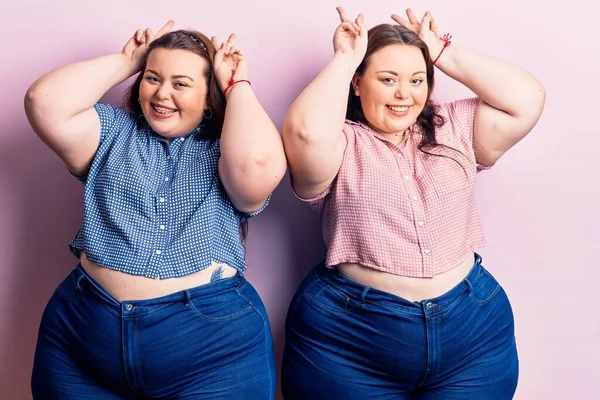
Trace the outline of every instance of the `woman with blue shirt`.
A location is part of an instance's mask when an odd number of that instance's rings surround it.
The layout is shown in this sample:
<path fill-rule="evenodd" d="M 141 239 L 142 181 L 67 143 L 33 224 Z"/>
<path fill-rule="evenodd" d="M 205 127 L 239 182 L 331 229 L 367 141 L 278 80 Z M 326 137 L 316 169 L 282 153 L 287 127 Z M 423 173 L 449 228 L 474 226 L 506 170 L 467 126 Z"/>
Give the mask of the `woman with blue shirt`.
<path fill-rule="evenodd" d="M 272 339 L 266 311 L 256 291 L 240 273 L 246 269 L 243 240 L 247 220 L 265 209 L 270 195 L 285 173 L 286 163 L 280 135 L 251 90 L 244 53 L 234 44 L 235 34 L 222 44 L 197 32 L 182 30 L 171 32 L 171 20 L 155 36 L 150 29 L 136 31 L 120 53 L 68 65 L 44 75 L 29 88 L 25 100 L 26 113 L 35 132 L 61 158 L 72 173 L 85 184 L 83 225 L 69 247 L 81 262 L 55 291 L 42 316 L 32 375 L 32 391 L 35 399 L 189 399 L 274 399 L 275 373 Z M 128 91 L 127 110 L 98 102 L 107 91 L 139 71 L 139 75 Z"/>

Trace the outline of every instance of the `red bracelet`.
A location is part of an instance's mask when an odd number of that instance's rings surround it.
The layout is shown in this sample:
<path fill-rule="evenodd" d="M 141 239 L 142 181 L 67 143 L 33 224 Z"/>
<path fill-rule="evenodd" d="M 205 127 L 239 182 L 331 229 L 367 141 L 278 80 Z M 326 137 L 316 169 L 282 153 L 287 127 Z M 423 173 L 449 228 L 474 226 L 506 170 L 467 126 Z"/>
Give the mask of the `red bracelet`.
<path fill-rule="evenodd" d="M 234 85 L 241 82 L 247 82 L 250 86 L 251 84 L 252 83 L 248 80 L 242 80 L 234 81 L 234 77 L 236 72 L 235 70 L 231 70 L 232 73 L 231 78 L 230 78 L 228 87 L 223 91 L 224 94 Z"/>
<path fill-rule="evenodd" d="M 438 56 L 433 62 L 434 65 L 439 59 L 443 52 L 445 48 L 449 46 L 451 43 L 450 39 L 452 38 L 452 35 L 451 35 L 447 33 L 440 39 L 445 42 Z"/>

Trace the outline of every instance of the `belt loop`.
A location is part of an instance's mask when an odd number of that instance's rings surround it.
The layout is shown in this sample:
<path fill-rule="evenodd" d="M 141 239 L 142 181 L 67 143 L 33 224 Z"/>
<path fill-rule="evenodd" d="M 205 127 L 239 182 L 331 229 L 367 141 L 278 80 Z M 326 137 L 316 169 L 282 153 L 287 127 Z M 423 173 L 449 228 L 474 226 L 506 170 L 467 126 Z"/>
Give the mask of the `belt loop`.
<path fill-rule="evenodd" d="M 76 289 L 79 290 L 83 291 L 83 289 L 80 284 L 80 283 L 85 277 L 85 275 L 81 273 L 77 279 L 76 284 Z"/>
<path fill-rule="evenodd" d="M 367 294 L 370 289 L 370 287 L 364 287 L 364 288 L 361 295 L 361 306 L 364 307 L 365 305 L 365 298 Z"/>
<path fill-rule="evenodd" d="M 464 281 L 467 286 L 467 294 L 470 294 L 473 290 L 473 289 L 472 285 L 468 279 L 469 278 L 465 278 Z"/>
<path fill-rule="evenodd" d="M 184 304 L 187 308 L 190 305 L 191 301 L 191 296 L 189 290 L 184 290 Z"/>

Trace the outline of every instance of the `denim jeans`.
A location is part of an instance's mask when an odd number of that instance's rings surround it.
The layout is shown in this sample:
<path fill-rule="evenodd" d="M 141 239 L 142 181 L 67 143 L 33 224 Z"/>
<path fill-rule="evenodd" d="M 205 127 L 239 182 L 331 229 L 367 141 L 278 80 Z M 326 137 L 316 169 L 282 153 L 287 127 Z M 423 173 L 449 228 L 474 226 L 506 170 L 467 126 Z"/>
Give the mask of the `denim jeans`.
<path fill-rule="evenodd" d="M 32 390 L 34 399 L 224 399 L 251 399 L 270 400 L 274 398 L 276 379 L 272 338 L 265 308 L 256 291 L 241 274 L 177 293 L 149 300 L 118 302 L 78 266 L 59 286 L 47 305 L 42 318 L 35 355 L 32 377 Z"/>
<path fill-rule="evenodd" d="M 321 264 L 311 271 L 300 287 L 291 303 L 286 322 L 286 339 L 282 369 L 282 389 L 285 400 L 302 399 L 336 399 L 495 400 L 513 399 L 518 377 L 518 360 L 514 334 L 514 321 L 511 307 L 504 291 L 488 271 L 483 268 L 480 255 L 476 255 L 476 261 L 467 277 L 451 290 L 439 297 L 418 302 L 412 302 L 391 294 L 364 286 Z"/>

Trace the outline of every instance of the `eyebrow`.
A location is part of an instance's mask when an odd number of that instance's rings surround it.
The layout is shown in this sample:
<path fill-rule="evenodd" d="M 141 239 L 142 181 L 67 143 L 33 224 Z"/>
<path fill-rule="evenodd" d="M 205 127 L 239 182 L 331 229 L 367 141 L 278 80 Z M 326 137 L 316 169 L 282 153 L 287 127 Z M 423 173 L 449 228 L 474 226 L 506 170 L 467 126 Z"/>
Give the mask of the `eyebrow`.
<path fill-rule="evenodd" d="M 386 73 L 391 74 L 395 76 L 399 76 L 398 75 L 396 72 L 392 71 L 379 71 L 376 73 Z M 420 74 L 426 74 L 426 72 L 424 71 L 418 71 L 414 73 L 413 72 L 412 76 Z"/>
<path fill-rule="evenodd" d="M 188 79 L 193 82 L 194 82 L 193 78 L 190 77 L 185 75 L 173 75 L 172 78 L 177 79 L 187 78 Z M 146 72 L 149 72 L 155 75 L 159 76 L 159 75 L 156 71 L 148 69 Z"/>

